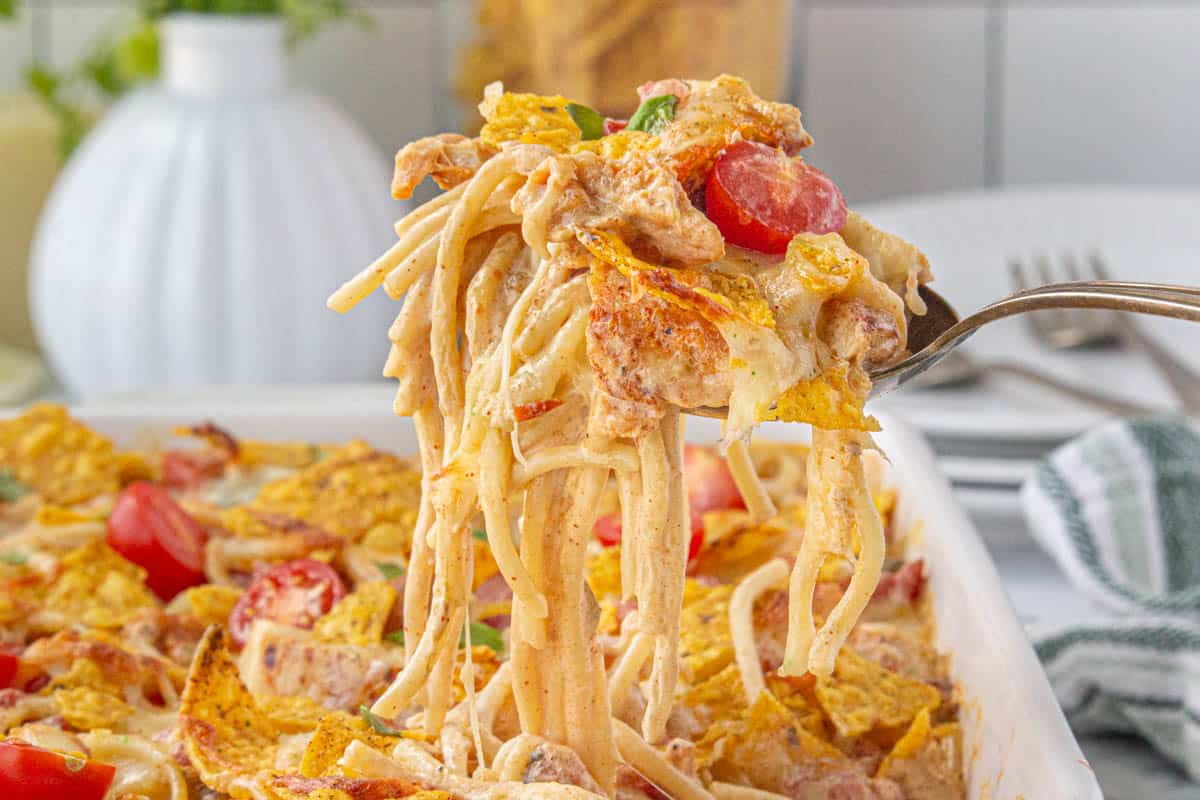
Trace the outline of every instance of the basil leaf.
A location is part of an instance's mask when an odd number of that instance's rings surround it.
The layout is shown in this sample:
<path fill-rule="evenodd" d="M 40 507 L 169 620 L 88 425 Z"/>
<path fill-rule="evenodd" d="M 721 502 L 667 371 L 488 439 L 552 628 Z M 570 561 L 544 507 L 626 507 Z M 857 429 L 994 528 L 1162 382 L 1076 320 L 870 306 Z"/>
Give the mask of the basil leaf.
<path fill-rule="evenodd" d="M 470 633 L 472 645 L 485 645 L 497 653 L 502 653 L 504 649 L 504 642 L 501 632 L 491 626 L 481 622 L 470 622 Z M 460 638 L 459 645 L 464 647 L 466 638 L 465 631 Z"/>
<path fill-rule="evenodd" d="M 582 140 L 594 140 L 602 138 L 605 134 L 604 127 L 604 117 L 592 108 L 572 102 L 566 105 L 565 109 L 582 133 Z"/>
<path fill-rule="evenodd" d="M 373 563 L 381 573 L 385 579 L 390 580 L 397 578 L 405 574 L 405 567 L 394 563 L 377 561 Z"/>
<path fill-rule="evenodd" d="M 0 469 L 0 502 L 12 502 L 27 494 L 31 491 L 30 488 L 17 481 L 11 469 Z"/>
<path fill-rule="evenodd" d="M 405 645 L 405 635 L 403 630 L 398 630 L 387 634 L 383 638 L 387 641 L 400 645 Z"/>
<path fill-rule="evenodd" d="M 386 736 L 399 737 L 403 736 L 403 732 L 392 727 L 380 717 L 372 712 L 366 705 L 360 705 L 359 712 L 362 718 L 375 732 Z"/>
<path fill-rule="evenodd" d="M 678 99 L 673 93 L 649 98 L 642 103 L 629 120 L 625 130 L 643 131 L 655 135 L 674 119 Z"/>
<path fill-rule="evenodd" d="M 16 551 L 0 552 L 0 562 L 14 566 L 24 565 L 28 560 L 28 555 Z"/>
<path fill-rule="evenodd" d="M 487 534 L 485 530 L 476 528 L 472 530 L 472 535 L 474 539 L 485 542 L 487 541 Z"/>

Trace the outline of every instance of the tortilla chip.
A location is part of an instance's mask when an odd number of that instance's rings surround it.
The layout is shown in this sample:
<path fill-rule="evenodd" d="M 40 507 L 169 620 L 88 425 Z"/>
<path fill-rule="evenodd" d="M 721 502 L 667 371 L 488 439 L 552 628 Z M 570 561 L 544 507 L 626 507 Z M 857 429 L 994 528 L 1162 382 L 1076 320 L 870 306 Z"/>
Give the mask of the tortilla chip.
<path fill-rule="evenodd" d="M 868 271 L 869 267 L 867 259 L 849 247 L 838 233 L 817 234 L 806 232 L 795 236 L 787 247 L 786 263 L 796 271 L 801 285 L 808 291 L 819 295 L 832 296 L 841 293 Z"/>
<path fill-rule="evenodd" d="M 36 403 L 28 408 L 23 415 L 0 421 L 0 463 L 12 470 L 16 480 L 40 494 L 47 502 L 67 506 L 86 502 L 102 495 L 115 494 L 120 486 L 120 467 L 111 441 L 72 418 L 63 406 Z"/>
<path fill-rule="evenodd" d="M 902 676 L 860 656 L 848 647 L 843 647 L 837 658 L 833 675 L 817 678 L 816 694 L 822 709 L 843 737 L 853 738 L 880 728 L 902 729 L 908 726 L 923 709 L 935 710 L 940 703 L 940 693 L 933 686 Z"/>
<path fill-rule="evenodd" d="M 566 152 L 582 139 L 582 132 L 565 109 L 569 101 L 561 96 L 543 96 L 532 94 L 504 92 L 495 84 L 485 92 L 485 99 L 480 105 L 480 111 L 486 121 L 480 132 L 480 140 L 497 148 L 508 142 L 544 145 L 559 152 Z"/>
<path fill-rule="evenodd" d="M 344 597 L 325 615 L 316 621 L 313 631 L 317 639 L 325 642 L 367 646 L 381 644 L 384 629 L 397 598 L 397 591 L 387 582 L 367 582 L 361 584 L 350 594 Z"/>
<path fill-rule="evenodd" d="M 659 137 L 643 131 L 634 131 L 625 129 L 596 139 L 577 142 L 571 148 L 572 152 L 589 151 L 595 153 L 608 160 L 617 160 L 631 152 L 652 150 L 658 146 L 660 142 Z"/>
<path fill-rule="evenodd" d="M 621 581 L 620 568 L 621 546 L 606 547 L 587 558 L 586 573 L 586 580 L 594 595 L 600 600 L 607 598 L 619 598 L 621 594 Z"/>
<path fill-rule="evenodd" d="M 813 379 L 799 381 L 777 398 L 772 408 L 759 410 L 759 421 L 804 422 L 828 430 L 880 431 L 881 427 L 875 417 L 864 415 L 863 408 L 869 387 L 861 368 L 842 363 L 832 366 Z"/>
<path fill-rule="evenodd" d="M 615 236 L 602 230 L 581 230 L 576 231 L 577 238 L 596 259 L 615 268 L 630 281 L 635 299 L 643 291 L 671 303 L 686 311 L 696 313 L 711 323 L 742 322 L 768 328 L 775 328 L 775 320 L 768 303 L 748 276 L 729 276 L 709 271 L 678 269 L 654 265 L 637 258 L 625 243 Z M 701 285 L 706 279 L 713 288 Z"/>
<path fill-rule="evenodd" d="M 733 587 L 728 585 L 708 587 L 693 581 L 701 588 L 693 588 L 690 600 L 685 596 L 680 625 L 680 648 L 681 676 L 688 682 L 699 683 L 718 673 L 735 659 L 729 617 L 729 606 Z"/>
<path fill-rule="evenodd" d="M 303 755 L 299 771 L 302 776 L 313 777 L 342 774 L 335 763 L 341 758 L 348 743 L 356 740 L 382 753 L 390 753 L 398 741 L 397 737 L 381 734 L 371 729 L 361 717 L 340 711 L 326 714 L 319 722 Z"/>
<path fill-rule="evenodd" d="M 215 624 L 226 625 L 234 607 L 244 592 L 236 587 L 213 584 L 204 584 L 199 586 L 189 588 L 173 599 L 166 610 L 170 613 L 191 616 L 207 625 Z"/>
<path fill-rule="evenodd" d="M 115 695 L 84 686 L 58 690 L 52 695 L 58 706 L 60 714 L 68 725 L 79 731 L 88 731 L 96 729 L 115 729 L 120 722 L 133 713 L 134 709 Z"/>
<path fill-rule="evenodd" d="M 210 788 L 239 800 L 249 800 L 257 795 L 253 788 L 272 766 L 279 746 L 278 734 L 254 698 L 243 684 L 226 645 L 224 629 L 213 625 L 207 631 L 197 650 L 182 694 L 178 731 L 186 753 L 202 782 Z"/>
<path fill-rule="evenodd" d="M 330 710 L 310 698 L 302 696 L 264 695 L 256 697 L 257 702 L 275 730 L 282 734 L 308 733 L 315 730 L 322 719 L 330 714 Z"/>
<path fill-rule="evenodd" d="M 121 557 L 101 539 L 97 538 L 69 552 L 60 562 L 61 571 L 51 584 L 45 598 L 45 608 L 62 616 L 65 624 L 81 623 L 94 628 L 118 628 L 128 622 L 139 610 L 159 607 L 157 599 L 145 584 L 146 571 Z"/>

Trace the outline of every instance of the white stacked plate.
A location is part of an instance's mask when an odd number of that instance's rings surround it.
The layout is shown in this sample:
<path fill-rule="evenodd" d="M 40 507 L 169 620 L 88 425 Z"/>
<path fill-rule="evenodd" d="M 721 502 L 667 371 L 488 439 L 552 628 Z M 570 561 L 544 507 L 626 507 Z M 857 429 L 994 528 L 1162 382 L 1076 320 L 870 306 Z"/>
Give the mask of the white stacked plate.
<path fill-rule="evenodd" d="M 933 195 L 884 203 L 860 209 L 873 222 L 918 244 L 929 256 L 936 279 L 934 287 L 964 315 L 1011 293 L 1009 260 L 1045 256 L 1055 261 L 1061 254 L 1099 252 L 1116 279 L 1200 285 L 1200 191 L 1150 188 L 1070 187 L 1027 187 L 1014 189 Z M 992 542 L 999 544 L 1019 541 L 1024 533 L 1016 490 L 1037 459 L 1060 444 L 1106 419 L 1105 414 L 1013 378 L 999 376 L 962 388 L 902 392 L 880 401 L 879 405 L 905 417 L 928 435 L 954 488 Z M 1015 361 L 1103 391 L 1115 398 L 1169 411 L 1175 403 L 1169 388 L 1146 359 L 1129 350 L 1050 351 L 1036 341 L 1021 318 L 994 323 L 963 345 L 978 359 Z M 1138 323 L 1186 362 L 1200 370 L 1200 326 L 1143 316 Z"/>

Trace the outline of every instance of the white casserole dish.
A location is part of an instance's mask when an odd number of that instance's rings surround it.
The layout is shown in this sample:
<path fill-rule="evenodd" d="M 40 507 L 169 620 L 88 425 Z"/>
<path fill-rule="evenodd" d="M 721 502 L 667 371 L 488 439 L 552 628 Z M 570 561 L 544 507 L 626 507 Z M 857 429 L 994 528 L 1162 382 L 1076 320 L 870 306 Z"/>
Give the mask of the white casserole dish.
<path fill-rule="evenodd" d="M 952 654 L 952 669 L 964 697 L 962 718 L 970 800 L 1097 800 L 1103 797 L 1092 770 L 1075 741 L 1035 655 L 1015 615 L 992 562 L 971 522 L 956 502 L 927 445 L 911 428 L 890 416 L 879 415 L 884 428 L 875 438 L 891 462 L 888 480 L 898 490 L 897 521 L 902 530 L 923 526 L 917 544 L 927 563 L 940 648 Z M 78 412 L 81 418 L 124 445 L 145 445 L 147 436 L 167 437 L 174 426 L 211 419 L 238 436 L 331 442 L 359 438 L 399 453 L 415 453 L 415 437 L 410 421 L 386 415 L 285 414 L 280 407 L 252 411 L 241 405 L 223 413 L 219 405 L 209 406 L 198 419 L 194 404 L 184 407 L 154 406 Z M 766 439 L 806 441 L 806 426 L 767 424 L 758 433 Z M 719 434 L 718 424 L 710 420 L 688 420 L 688 440 L 713 443 Z"/>

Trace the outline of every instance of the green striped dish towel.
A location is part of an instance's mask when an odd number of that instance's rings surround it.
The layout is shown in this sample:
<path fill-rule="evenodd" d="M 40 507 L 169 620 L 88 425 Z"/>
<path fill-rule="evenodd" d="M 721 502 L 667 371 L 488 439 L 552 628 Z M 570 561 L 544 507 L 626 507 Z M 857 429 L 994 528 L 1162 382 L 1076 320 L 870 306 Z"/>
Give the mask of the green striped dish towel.
<path fill-rule="evenodd" d="M 1200 426 L 1179 417 L 1110 422 L 1060 447 L 1041 462 L 1022 488 L 1022 502 L 1033 536 L 1057 562 L 1074 586 L 1099 608 L 1094 618 L 1080 622 L 1032 625 L 1030 631 L 1059 701 L 1078 732 L 1118 731 L 1139 735 L 1187 771 L 1192 778 L 1200 781 Z"/>

